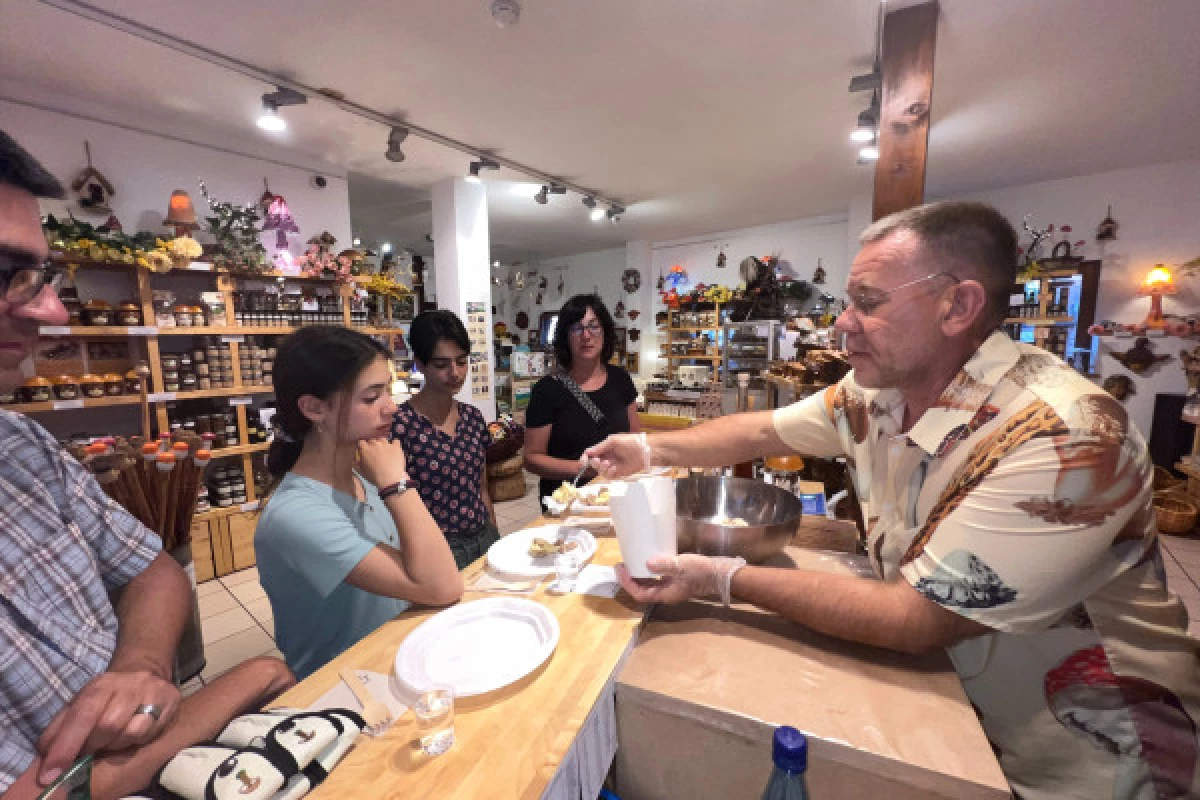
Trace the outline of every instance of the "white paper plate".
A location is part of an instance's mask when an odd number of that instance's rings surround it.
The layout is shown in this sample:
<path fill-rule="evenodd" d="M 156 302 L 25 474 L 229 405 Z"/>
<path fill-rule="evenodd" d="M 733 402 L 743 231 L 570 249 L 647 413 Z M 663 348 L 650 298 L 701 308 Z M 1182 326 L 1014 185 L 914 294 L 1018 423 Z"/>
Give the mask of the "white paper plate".
<path fill-rule="evenodd" d="M 599 516 L 607 517 L 611 515 L 608 505 L 590 505 L 576 499 L 571 505 L 570 513 L 574 515 Z M 563 513 L 564 505 L 549 496 L 545 496 L 543 500 L 548 511 L 556 516 Z M 578 488 L 581 497 L 595 497 L 601 489 L 607 487 L 607 484 L 596 484 Z"/>
<path fill-rule="evenodd" d="M 458 698 L 480 695 L 511 684 L 537 669 L 555 650 L 560 634 L 559 624 L 553 613 L 543 605 L 524 598 L 494 597 L 463 603 L 440 612 L 423 623 L 404 639 L 395 657 L 395 674 L 400 684 L 418 693 L 433 684 L 450 685 Z"/>
<path fill-rule="evenodd" d="M 533 539 L 538 537 L 552 541 L 559 539 L 565 531 L 572 531 L 580 539 L 582 549 L 581 556 L 584 562 L 590 560 L 597 548 L 595 537 L 581 528 L 558 525 L 548 525 L 518 531 L 503 537 L 489 548 L 487 555 L 489 565 L 494 569 L 507 575 L 530 578 L 539 578 L 554 574 L 554 559 L 552 555 L 536 558 L 529 555 L 528 551 Z"/>

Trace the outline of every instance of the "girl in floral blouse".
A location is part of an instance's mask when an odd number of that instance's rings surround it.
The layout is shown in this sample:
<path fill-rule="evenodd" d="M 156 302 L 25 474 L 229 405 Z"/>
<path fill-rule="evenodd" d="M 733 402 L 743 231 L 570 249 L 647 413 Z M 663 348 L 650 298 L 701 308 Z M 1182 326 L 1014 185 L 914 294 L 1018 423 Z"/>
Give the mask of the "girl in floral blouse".
<path fill-rule="evenodd" d="M 484 479 L 485 451 L 490 439 L 484 419 L 479 409 L 454 399 L 462 388 L 469 370 L 470 343 L 466 329 L 455 314 L 444 309 L 420 313 L 412 323 L 409 337 L 416 364 L 426 380 L 423 387 L 412 399 L 400 406 L 394 417 L 391 437 L 402 444 L 412 480 L 447 539 L 460 570 L 483 555 L 499 537 Z"/>

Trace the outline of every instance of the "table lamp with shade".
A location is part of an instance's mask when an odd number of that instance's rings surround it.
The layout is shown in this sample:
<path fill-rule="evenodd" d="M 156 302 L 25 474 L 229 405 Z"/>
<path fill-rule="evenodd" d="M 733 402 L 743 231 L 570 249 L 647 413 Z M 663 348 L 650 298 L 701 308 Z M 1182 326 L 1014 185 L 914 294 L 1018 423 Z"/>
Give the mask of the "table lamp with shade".
<path fill-rule="evenodd" d="M 192 201 L 189 195 L 185 190 L 178 189 L 173 191 L 169 200 L 168 211 L 163 224 L 174 228 L 176 236 L 184 236 L 200 227 Z"/>
<path fill-rule="evenodd" d="M 1150 296 L 1152 303 L 1151 309 L 1143 324 L 1148 329 L 1160 330 L 1166 327 L 1162 307 L 1162 296 L 1169 294 L 1175 294 L 1177 290 L 1170 272 L 1163 264 L 1157 264 L 1148 274 L 1140 286 L 1138 292 L 1139 296 Z"/>

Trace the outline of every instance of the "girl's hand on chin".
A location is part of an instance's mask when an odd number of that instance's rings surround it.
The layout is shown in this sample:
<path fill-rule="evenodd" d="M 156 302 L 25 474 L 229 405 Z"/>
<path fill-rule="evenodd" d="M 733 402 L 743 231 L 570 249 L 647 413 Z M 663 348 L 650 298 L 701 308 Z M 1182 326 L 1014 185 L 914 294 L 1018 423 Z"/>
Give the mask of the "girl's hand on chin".
<path fill-rule="evenodd" d="M 358 444 L 359 470 L 365 478 L 379 489 L 401 481 L 407 478 L 405 457 L 402 445 L 399 441 L 389 441 L 385 438 L 361 440 Z"/>

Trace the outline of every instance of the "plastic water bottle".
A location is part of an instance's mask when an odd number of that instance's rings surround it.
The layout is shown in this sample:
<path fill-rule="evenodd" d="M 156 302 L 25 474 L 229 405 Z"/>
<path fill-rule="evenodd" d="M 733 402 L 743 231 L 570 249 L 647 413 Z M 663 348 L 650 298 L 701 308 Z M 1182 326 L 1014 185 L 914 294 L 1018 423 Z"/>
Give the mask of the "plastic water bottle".
<path fill-rule="evenodd" d="M 805 735 L 791 726 L 781 726 L 776 729 L 773 739 L 773 758 L 774 766 L 762 800 L 808 800 L 809 796 L 806 785 L 805 776 L 807 765 L 807 741 Z"/>

